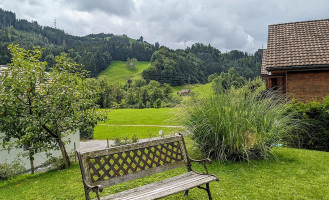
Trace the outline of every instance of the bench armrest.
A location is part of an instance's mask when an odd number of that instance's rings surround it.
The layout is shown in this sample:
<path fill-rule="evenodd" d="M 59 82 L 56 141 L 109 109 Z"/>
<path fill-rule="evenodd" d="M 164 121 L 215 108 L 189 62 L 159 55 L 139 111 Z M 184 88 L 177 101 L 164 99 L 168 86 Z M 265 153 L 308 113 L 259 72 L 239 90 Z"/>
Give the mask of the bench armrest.
<path fill-rule="evenodd" d="M 92 186 L 87 183 L 86 182 L 83 178 L 83 180 L 85 187 L 89 188 L 86 190 L 90 191 L 90 190 L 96 193 L 97 199 L 100 200 L 99 193 L 100 192 L 104 191 L 103 190 L 103 187 L 100 185 Z"/>
<path fill-rule="evenodd" d="M 195 162 L 203 165 L 205 169 L 206 173 L 204 174 L 209 174 L 208 171 L 206 163 L 207 165 L 207 163 L 211 164 L 212 161 L 208 158 L 200 160 L 193 159 L 189 157 L 188 158 L 190 162 Z M 192 171 L 191 165 L 190 168 Z"/>

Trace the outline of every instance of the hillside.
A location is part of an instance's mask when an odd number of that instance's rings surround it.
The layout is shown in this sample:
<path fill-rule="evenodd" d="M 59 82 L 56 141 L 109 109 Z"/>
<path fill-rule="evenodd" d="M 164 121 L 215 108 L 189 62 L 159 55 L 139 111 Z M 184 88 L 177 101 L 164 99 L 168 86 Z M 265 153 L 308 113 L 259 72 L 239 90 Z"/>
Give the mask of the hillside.
<path fill-rule="evenodd" d="M 158 43 L 150 44 L 141 37 L 137 40 L 128 37 L 127 35 L 115 35 L 110 33 L 106 34 L 102 33 L 96 34 L 92 34 L 82 37 L 74 36 L 66 33 L 62 30 L 46 26 L 41 26 L 35 21 L 30 22 L 24 19 L 17 19 L 15 13 L 8 11 L 6 11 L 0 8 L 0 65 L 10 63 L 11 57 L 7 48 L 10 43 L 19 44 L 22 48 L 31 49 L 35 46 L 40 46 L 45 48 L 42 59 L 48 63 L 48 67 L 52 67 L 56 56 L 63 52 L 67 53 L 75 62 L 85 65 L 91 76 L 96 76 L 110 64 L 112 60 L 118 60 L 125 61 L 129 58 L 135 58 L 140 61 L 149 61 L 154 51 L 158 48 L 159 44 Z"/>
<path fill-rule="evenodd" d="M 252 54 L 250 54 L 235 50 L 226 53 L 222 53 L 217 49 L 209 45 L 205 45 L 200 43 L 196 43 L 184 50 L 174 50 L 164 47 L 160 47 L 160 49 L 154 52 L 151 58 L 152 66 L 143 72 L 142 77 L 147 80 L 155 80 L 161 83 L 167 83 L 173 86 L 178 86 L 186 84 L 204 84 L 208 82 L 208 76 L 215 73 L 219 74 L 223 72 L 228 72 L 229 68 L 234 68 L 240 75 L 248 79 L 252 79 L 259 76 L 263 52 L 261 49 Z"/>
<path fill-rule="evenodd" d="M 64 52 L 75 62 L 85 65 L 87 70 L 90 71 L 90 77 L 94 77 L 98 76 L 100 72 L 109 76 L 115 76 L 111 79 L 121 82 L 128 78 L 133 78 L 137 74 L 142 73 L 142 77 L 148 81 L 155 80 L 161 83 L 167 83 L 173 86 L 178 86 L 186 84 L 203 84 L 207 83 L 208 76 L 215 73 L 227 72 L 231 68 L 235 68 L 241 76 L 252 79 L 260 75 L 260 69 L 262 58 L 262 49 L 252 54 L 235 50 L 225 53 L 223 53 L 214 47 L 198 43 L 184 49 L 173 50 L 165 46 L 160 46 L 158 42 L 151 44 L 144 40 L 142 36 L 137 39 L 133 39 L 124 34 L 122 35 L 116 35 L 109 33 L 104 33 L 92 34 L 82 37 L 70 35 L 59 29 L 40 25 L 35 21 L 30 22 L 24 19 L 17 19 L 15 13 L 4 10 L 0 8 L 0 65 L 10 63 L 11 59 L 7 46 L 12 43 L 17 44 L 26 49 L 31 49 L 35 46 L 40 46 L 45 49 L 43 52 L 42 61 L 47 61 L 49 69 L 55 64 L 55 57 Z M 131 72 L 120 69 L 118 63 L 114 62 L 113 67 L 107 68 L 114 61 L 125 61 L 129 58 L 135 58 L 139 61 L 150 62 L 151 67 L 142 66 L 135 72 Z"/>
<path fill-rule="evenodd" d="M 100 74 L 101 77 L 102 75 L 107 77 L 111 83 L 116 83 L 125 84 L 128 79 L 133 79 L 141 76 L 142 71 L 150 67 L 150 62 L 143 61 L 139 61 L 136 65 L 136 69 L 134 70 L 130 70 L 126 67 L 126 63 L 122 61 L 112 61 L 110 65 L 103 71 Z"/>

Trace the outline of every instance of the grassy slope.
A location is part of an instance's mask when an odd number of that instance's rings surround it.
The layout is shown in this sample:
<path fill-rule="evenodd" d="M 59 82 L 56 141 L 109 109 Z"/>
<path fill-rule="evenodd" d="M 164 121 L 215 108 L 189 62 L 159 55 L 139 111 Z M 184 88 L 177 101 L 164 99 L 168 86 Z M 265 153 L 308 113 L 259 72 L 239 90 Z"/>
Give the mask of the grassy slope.
<path fill-rule="evenodd" d="M 196 87 L 193 91 L 198 95 L 205 95 L 212 94 L 213 92 L 213 91 L 211 83 L 207 83 L 209 84 L 201 85 L 198 87 Z"/>
<path fill-rule="evenodd" d="M 174 108 L 164 108 L 156 109 L 153 108 L 149 109 L 127 109 L 111 110 L 109 113 L 109 118 L 106 122 L 102 122 L 98 124 L 95 128 L 94 139 L 112 139 L 119 138 L 123 139 L 125 137 L 131 138 L 135 134 L 140 138 L 149 138 L 150 136 L 154 137 L 158 135 L 158 130 L 163 130 L 166 135 L 173 132 L 178 132 L 182 130 L 179 128 L 174 128 L 160 127 L 161 125 L 178 126 L 180 125 L 179 122 L 173 120 L 175 113 L 178 110 Z M 158 125 L 160 126 L 122 126 L 119 125 Z M 118 125 L 120 126 L 114 126 Z"/>
<path fill-rule="evenodd" d="M 253 163 L 222 163 L 214 162 L 209 167 L 210 172 L 216 174 L 219 178 L 221 182 L 213 182 L 210 186 L 214 199 L 250 199 L 254 200 L 271 199 L 329 199 L 329 153 L 314 151 L 283 148 L 275 148 L 273 151 L 277 157 L 277 160 L 265 161 L 253 161 Z M 24 199 L 28 200 L 59 199 L 84 199 L 83 187 L 78 165 L 74 164 L 70 169 L 30 175 L 21 176 L 15 179 L 8 181 L 0 182 L 1 200 L 10 199 L 16 200 Z M 118 185 L 105 190 L 101 195 L 121 191 L 141 185 L 153 182 L 185 172 L 185 168 L 171 171 L 145 178 Z M 190 199 L 196 200 L 203 199 L 207 199 L 206 192 L 198 189 L 192 189 L 188 198 L 181 193 L 165 198 L 169 200 L 179 199 Z M 189 148 L 188 149 L 192 156 L 197 154 L 196 149 L 193 150 L 191 140 L 187 140 Z M 197 169 L 203 169 L 198 167 Z"/>
<path fill-rule="evenodd" d="M 138 77 L 139 77 L 143 70 L 148 69 L 146 68 L 150 67 L 150 62 L 139 61 L 136 65 L 136 69 L 135 70 L 131 70 L 127 69 L 126 64 L 125 62 L 121 61 L 112 61 L 109 67 L 105 70 L 100 73 L 100 75 L 103 75 L 107 77 L 112 82 L 123 84 L 125 84 L 128 79 L 132 79 Z"/>
<path fill-rule="evenodd" d="M 192 89 L 190 90 L 198 95 L 200 95 L 212 93 L 212 89 L 211 84 L 204 84 L 206 85 L 198 84 L 192 84 L 194 85 L 189 85 L 177 86 L 173 87 L 173 93 L 176 94 L 177 92 L 182 90 L 183 89 Z"/>

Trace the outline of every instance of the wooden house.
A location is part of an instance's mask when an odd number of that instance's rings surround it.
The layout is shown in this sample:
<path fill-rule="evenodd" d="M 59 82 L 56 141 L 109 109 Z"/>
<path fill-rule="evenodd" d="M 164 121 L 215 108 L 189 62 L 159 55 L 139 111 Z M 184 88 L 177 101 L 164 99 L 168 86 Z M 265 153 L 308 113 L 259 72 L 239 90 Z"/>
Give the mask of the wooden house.
<path fill-rule="evenodd" d="M 177 94 L 183 96 L 187 96 L 191 94 L 191 90 L 189 89 L 182 89 L 181 91 L 177 92 Z"/>
<path fill-rule="evenodd" d="M 308 101 L 313 99 L 322 100 L 322 98 L 329 94 L 329 19 L 324 20 L 319 20 L 299 22 L 270 25 L 268 29 L 268 41 L 267 48 L 264 52 L 263 57 L 261 73 L 262 77 L 266 79 L 267 83 L 267 87 L 276 90 L 293 98 L 304 101 Z"/>

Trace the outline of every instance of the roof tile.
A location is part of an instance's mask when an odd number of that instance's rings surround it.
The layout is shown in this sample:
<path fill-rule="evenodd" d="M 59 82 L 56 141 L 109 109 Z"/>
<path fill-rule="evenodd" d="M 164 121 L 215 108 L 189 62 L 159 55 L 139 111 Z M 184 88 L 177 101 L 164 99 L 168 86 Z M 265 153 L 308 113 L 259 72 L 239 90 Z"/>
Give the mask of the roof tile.
<path fill-rule="evenodd" d="M 324 20 L 320 20 L 290 23 L 271 25 L 269 26 L 268 35 L 268 43 L 267 48 L 264 52 L 262 65 L 261 74 L 268 74 L 266 67 L 291 67 L 296 66 L 319 65 L 329 65 L 329 18 Z"/>

